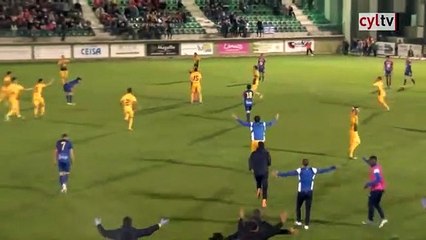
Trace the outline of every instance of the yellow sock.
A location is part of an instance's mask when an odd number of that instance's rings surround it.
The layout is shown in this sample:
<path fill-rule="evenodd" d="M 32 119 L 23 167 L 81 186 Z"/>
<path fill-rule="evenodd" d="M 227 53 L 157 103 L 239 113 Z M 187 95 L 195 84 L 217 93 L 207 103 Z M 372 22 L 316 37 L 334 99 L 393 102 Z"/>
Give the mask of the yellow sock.
<path fill-rule="evenodd" d="M 38 115 L 38 107 L 35 107 L 34 110 L 34 116 L 37 117 Z"/>
<path fill-rule="evenodd" d="M 202 93 L 200 93 L 202 92 L 198 93 L 198 99 L 201 104 L 202 100 Z"/>
<path fill-rule="evenodd" d="M 358 147 L 359 143 L 354 143 L 350 145 L 349 150 L 349 157 L 350 157 L 352 158 L 357 147 Z"/>
<path fill-rule="evenodd" d="M 45 106 L 42 106 L 40 109 L 40 116 L 43 116 L 45 113 Z"/>
<path fill-rule="evenodd" d="M 128 129 L 131 130 L 133 126 L 133 118 L 129 118 L 128 125 Z"/>
<path fill-rule="evenodd" d="M 193 103 L 194 101 L 194 94 L 192 92 L 191 95 L 190 102 Z"/>

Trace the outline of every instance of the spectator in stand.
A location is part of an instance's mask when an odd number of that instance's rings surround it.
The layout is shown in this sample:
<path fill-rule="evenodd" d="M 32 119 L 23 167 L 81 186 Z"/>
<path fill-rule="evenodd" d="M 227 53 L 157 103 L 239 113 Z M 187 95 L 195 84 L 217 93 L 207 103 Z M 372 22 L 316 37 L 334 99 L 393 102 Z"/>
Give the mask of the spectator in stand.
<path fill-rule="evenodd" d="M 258 20 L 256 24 L 257 27 L 256 34 L 257 37 L 262 37 L 262 36 L 264 33 L 264 29 L 263 22 L 260 20 Z"/>
<path fill-rule="evenodd" d="M 296 16 L 294 12 L 294 10 L 292 6 L 293 5 L 289 5 L 287 9 L 288 9 L 288 15 L 289 17 L 293 17 L 296 18 Z"/>

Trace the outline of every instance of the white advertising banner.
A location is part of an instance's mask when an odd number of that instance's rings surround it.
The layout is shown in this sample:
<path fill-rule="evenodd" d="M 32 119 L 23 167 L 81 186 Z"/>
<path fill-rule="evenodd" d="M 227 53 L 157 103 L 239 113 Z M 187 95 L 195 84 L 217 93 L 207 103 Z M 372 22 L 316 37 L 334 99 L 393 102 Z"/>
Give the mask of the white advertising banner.
<path fill-rule="evenodd" d="M 257 42 L 254 42 L 253 45 L 253 53 L 280 53 L 284 52 L 284 45 L 283 41 L 261 41 Z"/>
<path fill-rule="evenodd" d="M 314 40 L 310 39 L 306 39 L 302 40 L 286 40 L 284 45 L 286 46 L 284 48 L 286 53 L 297 53 L 306 52 L 306 44 L 310 42 L 311 44 L 311 49 L 314 50 L 315 48 L 315 44 Z"/>
<path fill-rule="evenodd" d="M 48 45 L 44 46 L 34 46 L 34 58 L 37 59 L 59 59 L 62 55 L 66 58 L 71 58 L 71 46 L 69 45 Z"/>
<path fill-rule="evenodd" d="M 398 44 L 398 56 L 403 57 L 408 57 L 408 52 L 410 48 L 413 51 L 414 57 L 418 58 L 422 57 L 422 45 L 406 44 Z"/>
<path fill-rule="evenodd" d="M 145 45 L 143 44 L 111 44 L 110 47 L 110 56 L 113 58 L 127 58 L 140 57 L 144 57 L 145 55 Z"/>
<path fill-rule="evenodd" d="M 181 55 L 192 55 L 196 52 L 199 55 L 212 55 L 213 53 L 214 44 L 211 42 L 206 42 L 204 43 L 182 43 L 181 46 Z"/>
<path fill-rule="evenodd" d="M 395 48 L 396 44 L 395 43 L 387 42 L 376 42 L 377 48 L 377 54 L 380 55 L 395 55 Z"/>
<path fill-rule="evenodd" d="M 0 46 L 0 60 L 31 60 L 32 58 L 32 50 L 31 46 Z"/>
<path fill-rule="evenodd" d="M 108 58 L 109 56 L 109 45 L 107 44 L 95 44 L 93 45 L 74 45 L 73 48 L 73 54 L 74 58 L 78 59 L 97 58 Z"/>

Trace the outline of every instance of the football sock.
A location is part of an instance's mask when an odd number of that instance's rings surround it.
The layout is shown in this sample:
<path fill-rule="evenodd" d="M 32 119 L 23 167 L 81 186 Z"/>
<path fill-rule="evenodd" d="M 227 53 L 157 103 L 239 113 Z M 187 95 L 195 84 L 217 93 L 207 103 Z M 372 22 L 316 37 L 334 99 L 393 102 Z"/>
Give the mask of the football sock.
<path fill-rule="evenodd" d="M 414 85 L 416 84 L 415 80 L 412 78 L 411 80 Z"/>
<path fill-rule="evenodd" d="M 250 122 L 250 113 L 248 113 L 250 112 L 246 113 L 246 118 L 247 122 Z"/>

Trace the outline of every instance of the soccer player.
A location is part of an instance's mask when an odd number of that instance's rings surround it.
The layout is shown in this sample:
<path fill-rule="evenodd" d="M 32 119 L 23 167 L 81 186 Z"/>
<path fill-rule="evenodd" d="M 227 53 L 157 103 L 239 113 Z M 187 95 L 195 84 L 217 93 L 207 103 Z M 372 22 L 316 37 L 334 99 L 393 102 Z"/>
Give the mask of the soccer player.
<path fill-rule="evenodd" d="M 372 85 L 378 88 L 377 93 L 378 91 L 378 100 L 379 104 L 386 108 L 388 112 L 389 110 L 390 112 L 390 108 L 387 104 L 385 100 L 386 94 L 386 92 L 384 88 L 384 84 L 382 78 L 382 77 L 378 76 L 374 84 Z"/>
<path fill-rule="evenodd" d="M 68 69 L 68 65 L 70 61 L 68 59 L 67 60 L 63 54 L 60 59 L 59 59 L 57 64 L 59 67 L 59 74 L 63 85 L 67 82 L 69 75 Z"/>
<path fill-rule="evenodd" d="M 387 88 L 389 88 L 391 87 L 392 79 L 393 66 L 393 62 L 390 58 L 390 56 L 386 56 L 386 58 L 384 62 L 384 73 L 386 80 L 386 84 Z"/>
<path fill-rule="evenodd" d="M 257 64 L 260 75 L 260 81 L 264 82 L 265 76 L 265 68 L 266 60 L 263 53 L 261 54 L 260 55 L 258 59 L 258 64 Z"/>
<path fill-rule="evenodd" d="M 197 53 L 195 52 L 193 56 L 193 62 L 194 60 L 193 68 L 194 70 L 199 68 L 200 61 L 201 59 Z"/>
<path fill-rule="evenodd" d="M 377 162 L 378 161 L 377 157 L 373 155 L 368 158 L 362 158 L 370 167 L 370 181 L 364 185 L 364 189 L 370 188 L 370 192 L 368 200 L 368 220 L 361 223 L 366 224 L 372 224 L 374 217 L 374 208 L 378 211 L 381 221 L 378 228 L 382 228 L 389 221 L 385 217 L 384 212 L 380 205 L 381 200 L 386 187 L 383 175 L 382 168 Z"/>
<path fill-rule="evenodd" d="M 133 130 L 134 113 L 135 111 L 137 100 L 135 96 L 133 94 L 132 88 L 128 88 L 126 94 L 123 95 L 120 100 L 121 105 L 123 106 L 124 120 L 128 122 L 128 130 L 131 131 Z"/>
<path fill-rule="evenodd" d="M 279 118 L 279 114 L 277 113 L 275 117 L 272 121 L 266 122 L 261 121 L 261 117 L 259 116 L 255 116 L 254 118 L 254 122 L 245 121 L 241 120 L 234 114 L 232 115 L 235 120 L 241 125 L 250 128 L 251 136 L 251 152 L 254 152 L 258 147 L 258 143 L 261 142 L 265 142 L 266 138 L 266 132 L 267 128 L 272 126 Z"/>
<path fill-rule="evenodd" d="M 20 85 L 15 77 L 12 77 L 11 82 L 7 89 L 7 92 L 9 104 L 9 110 L 5 117 L 5 121 L 10 121 L 10 117 L 15 116 L 18 118 L 23 118 L 20 112 L 20 100 L 19 102 L 21 92 L 23 91 L 27 91 L 32 90 L 31 88 L 27 89 Z"/>
<path fill-rule="evenodd" d="M 254 65 L 253 68 L 253 75 L 252 88 L 251 88 L 253 92 L 261 98 L 263 97 L 262 94 L 257 91 L 260 83 L 260 73 L 257 65 Z"/>
<path fill-rule="evenodd" d="M 350 121 L 349 140 L 349 158 L 352 159 L 358 159 L 354 156 L 354 152 L 361 142 L 358 132 L 358 122 L 359 108 L 355 106 L 353 106 L 351 112 L 350 117 Z"/>
<path fill-rule="evenodd" d="M 249 160 L 249 170 L 253 173 L 256 183 L 256 195 L 259 199 L 262 195 L 262 207 L 265 208 L 267 207 L 268 185 L 269 167 L 271 164 L 271 158 L 270 153 L 266 150 L 263 142 L 259 142 L 258 147 L 255 151 L 251 153 Z"/>
<path fill-rule="evenodd" d="M 50 86 L 53 82 L 54 80 L 52 79 L 47 85 L 41 77 L 40 79 L 38 79 L 36 84 L 33 88 L 33 97 L 34 113 L 34 117 L 36 118 L 44 116 L 45 110 L 45 101 L 43 96 L 42 95 L 43 89 L 46 87 Z"/>
<path fill-rule="evenodd" d="M 246 118 L 247 122 L 249 122 L 251 118 L 251 112 L 254 102 L 254 98 L 253 100 L 254 94 L 255 93 L 251 90 L 251 86 L 249 83 L 246 87 L 246 89 L 243 93 L 243 103 L 245 108 L 246 114 Z"/>
<path fill-rule="evenodd" d="M 73 164 L 75 160 L 75 157 L 72 143 L 69 139 L 67 134 L 62 134 L 61 139 L 60 139 L 56 142 L 56 146 L 54 154 L 54 163 L 57 164 L 59 173 L 59 182 L 61 187 L 61 191 L 62 193 L 66 193 L 67 192 L 67 188 L 68 180 L 70 172 L 71 164 Z"/>
<path fill-rule="evenodd" d="M 314 180 L 317 174 L 321 174 L 330 172 L 336 170 L 335 166 L 330 167 L 321 169 L 312 167 L 309 166 L 309 159 L 302 159 L 302 167 L 295 170 L 294 171 L 284 172 L 275 171 L 274 174 L 277 177 L 281 177 L 298 176 L 299 181 L 298 186 L 297 202 L 296 211 L 296 219 L 295 226 L 302 226 L 301 215 L 301 208 L 304 202 L 305 204 L 305 224 L 304 229 L 307 230 L 309 229 L 311 208 L 313 196 Z"/>
<path fill-rule="evenodd" d="M 65 93 L 66 97 L 67 105 L 75 105 L 75 103 L 73 101 L 73 91 L 74 87 L 82 81 L 82 78 L 78 77 L 75 79 L 67 82 L 63 85 L 63 89 Z"/>
<path fill-rule="evenodd" d="M 407 80 L 411 80 L 411 83 L 412 81 L 413 85 L 415 85 L 415 81 L 412 74 L 412 70 L 411 63 L 412 63 L 410 59 L 410 58 L 407 57 L 405 65 L 404 80 L 404 87 L 407 83 Z"/>
<path fill-rule="evenodd" d="M 191 91 L 191 96 L 190 101 L 192 105 L 194 102 L 194 101 L 198 100 L 199 103 L 203 103 L 202 98 L 201 85 L 202 75 L 198 70 L 198 68 L 194 68 L 194 70 L 190 73 Z"/>
<path fill-rule="evenodd" d="M 2 85 L 0 89 L 0 103 L 4 100 L 8 98 L 8 88 L 11 83 L 12 79 L 12 72 L 10 71 L 8 71 L 5 76 L 4 76 Z"/>

